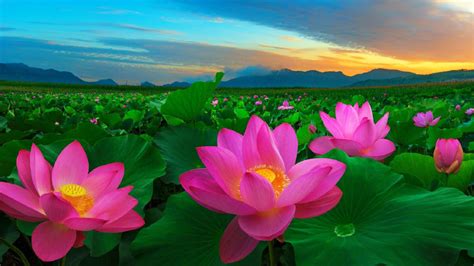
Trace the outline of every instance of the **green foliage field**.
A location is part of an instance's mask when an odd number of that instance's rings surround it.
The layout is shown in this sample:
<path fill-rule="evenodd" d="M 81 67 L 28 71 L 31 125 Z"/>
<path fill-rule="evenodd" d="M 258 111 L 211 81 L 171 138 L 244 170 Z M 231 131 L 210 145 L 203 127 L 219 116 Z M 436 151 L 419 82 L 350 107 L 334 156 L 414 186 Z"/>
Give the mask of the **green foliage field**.
<path fill-rule="evenodd" d="M 123 185 L 134 185 L 132 195 L 140 201 L 136 209 L 145 219 L 147 224 L 141 230 L 119 234 L 88 233 L 84 247 L 72 251 L 67 258 L 66 265 L 222 265 L 218 253 L 219 239 L 231 217 L 211 212 L 192 201 L 179 184 L 178 177 L 182 172 L 203 166 L 194 148 L 201 146 L 216 145 L 217 132 L 224 127 L 243 133 L 251 115 L 258 115 L 273 127 L 286 121 L 296 130 L 299 144 L 298 161 L 316 156 L 307 147 L 314 138 L 328 134 L 319 116 L 321 110 L 333 116 L 337 101 L 349 104 L 370 102 L 376 120 L 389 111 L 390 132 L 387 138 L 396 143 L 396 152 L 382 163 L 369 159 L 348 157 L 343 151 L 333 151 L 325 156 L 347 163 L 348 170 L 339 184 L 345 195 L 338 207 L 321 217 L 293 221 L 285 235 L 286 243 L 277 246 L 280 265 L 473 265 L 474 257 L 474 117 L 464 113 L 474 106 L 474 82 L 432 84 L 371 88 L 314 89 L 216 89 L 221 76 L 217 76 L 215 82 L 194 83 L 190 88 L 180 90 L 163 88 L 68 86 L 64 85 L 0 82 L 0 181 L 19 183 L 15 162 L 19 149 L 30 149 L 32 143 L 39 145 L 47 160 L 53 162 L 62 148 L 73 140 L 79 140 L 88 154 L 92 167 L 115 161 L 125 162 L 126 171 Z M 465 154 L 461 170 L 447 180 L 435 170 L 432 155 L 437 138 L 455 138 L 460 140 Z M 32 265 L 40 265 L 29 245 L 32 224 L 14 221 L 0 212 L 0 238 L 22 249 Z M 412 118 L 416 113 L 430 111 L 442 118 L 436 126 L 428 128 L 414 127 Z M 250 256 L 236 265 L 268 265 L 266 246 L 259 246 Z M 14 265 L 20 263 L 16 254 L 0 244 L 0 265 Z M 284 100 L 288 100 L 293 110 L 277 110 Z M 335 228 L 348 231 L 348 235 L 335 233 Z M 315 134 L 309 131 L 309 125 L 317 126 Z"/>

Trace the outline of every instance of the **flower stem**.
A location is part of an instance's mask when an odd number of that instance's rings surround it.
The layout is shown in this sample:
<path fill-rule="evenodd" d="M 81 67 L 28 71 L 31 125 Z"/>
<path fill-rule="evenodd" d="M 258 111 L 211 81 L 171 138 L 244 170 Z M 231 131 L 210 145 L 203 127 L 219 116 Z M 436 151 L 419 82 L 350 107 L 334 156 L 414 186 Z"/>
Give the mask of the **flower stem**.
<path fill-rule="evenodd" d="M 65 266 L 66 264 L 66 259 L 67 255 L 65 256 L 61 259 L 60 266 Z"/>
<path fill-rule="evenodd" d="M 0 238 L 0 243 L 2 243 L 9 247 L 9 249 L 13 252 L 19 257 L 22 262 L 24 266 L 30 266 L 30 264 L 27 259 L 23 252 L 15 246 L 14 245 L 10 243 L 6 240 L 2 238 Z"/>
<path fill-rule="evenodd" d="M 448 186 L 449 174 L 445 174 L 444 180 L 443 180 L 444 182 L 444 186 L 448 187 L 446 186 Z"/>
<path fill-rule="evenodd" d="M 269 256 L 270 266 L 277 266 L 275 259 L 274 250 L 273 240 L 269 241 L 268 240 L 268 244 Z"/>

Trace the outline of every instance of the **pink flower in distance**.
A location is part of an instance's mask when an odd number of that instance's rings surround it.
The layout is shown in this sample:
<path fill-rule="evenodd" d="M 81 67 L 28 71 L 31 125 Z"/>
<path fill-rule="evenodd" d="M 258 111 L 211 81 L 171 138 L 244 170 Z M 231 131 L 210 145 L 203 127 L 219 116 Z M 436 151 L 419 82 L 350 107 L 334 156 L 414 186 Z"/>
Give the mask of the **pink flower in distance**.
<path fill-rule="evenodd" d="M 258 101 L 257 102 L 256 100 L 255 105 L 259 106 L 257 105 L 262 105 L 262 101 L 260 100 Z"/>
<path fill-rule="evenodd" d="M 89 123 L 96 124 L 97 126 L 98 122 L 98 118 L 93 118 L 89 120 L 91 122 Z"/>
<path fill-rule="evenodd" d="M 317 130 L 316 126 L 312 124 L 311 123 L 308 127 L 308 129 L 311 134 L 315 134 Z"/>
<path fill-rule="evenodd" d="M 133 230 L 144 226 L 144 220 L 133 209 L 139 201 L 129 195 L 133 187 L 118 188 L 124 175 L 124 167 L 122 163 L 112 163 L 98 167 L 89 173 L 89 165 L 86 153 L 79 142 L 74 141 L 63 150 L 58 157 L 53 167 L 46 161 L 42 153 L 34 143 L 30 151 L 22 150 L 18 153 L 17 162 L 18 174 L 23 187 L 5 182 L 0 182 L 0 210 L 17 219 L 32 222 L 42 222 L 34 229 L 32 237 L 32 246 L 35 253 L 40 259 L 47 262 L 56 260 L 65 256 L 72 247 L 81 247 L 84 239 L 83 232 L 92 230 L 100 232 L 115 233 Z"/>
<path fill-rule="evenodd" d="M 466 110 L 465 114 L 470 115 L 474 114 L 474 108 L 470 108 Z"/>
<path fill-rule="evenodd" d="M 461 109 L 461 107 L 458 103 L 455 107 L 455 110 L 460 111 Z"/>
<path fill-rule="evenodd" d="M 387 124 L 389 113 L 386 113 L 376 124 L 374 121 L 371 107 L 369 103 L 365 102 L 360 108 L 357 103 L 353 106 L 344 104 L 340 102 L 336 105 L 336 118 L 332 118 L 326 112 L 320 112 L 320 116 L 326 129 L 333 135 L 318 138 L 312 141 L 309 147 L 316 154 L 324 154 L 335 148 L 340 149 L 344 151 L 351 156 L 368 157 L 377 160 L 382 160 L 391 155 L 395 150 L 395 146 L 391 141 L 384 139 L 390 130 Z"/>
<path fill-rule="evenodd" d="M 438 118 L 434 119 L 432 111 L 427 111 L 429 112 L 423 113 L 424 112 L 417 113 L 417 115 L 413 117 L 413 121 L 415 126 L 420 127 L 425 127 L 434 126 L 439 122 L 440 118 L 441 117 L 436 117 Z"/>
<path fill-rule="evenodd" d="M 287 100 L 286 99 L 282 104 L 282 105 L 278 107 L 278 110 L 289 110 L 294 109 L 294 106 L 291 106 Z"/>
<path fill-rule="evenodd" d="M 438 172 L 450 174 L 458 172 L 459 169 L 463 160 L 463 152 L 461 144 L 458 139 L 438 139 L 435 146 L 434 155 L 435 166 Z"/>
<path fill-rule="evenodd" d="M 211 103 L 214 107 L 218 105 L 218 99 L 214 99 Z"/>
<path fill-rule="evenodd" d="M 292 127 L 285 123 L 272 130 L 263 120 L 253 115 L 243 136 L 234 131 L 223 128 L 218 135 L 217 146 L 197 148 L 198 155 L 206 168 L 188 171 L 180 176 L 180 182 L 183 187 L 196 202 L 213 211 L 236 215 L 225 231 L 220 241 L 220 257 L 225 264 L 238 261 L 250 254 L 260 241 L 268 241 L 283 235 L 293 218 L 308 218 L 321 215 L 335 207 L 342 196 L 342 192 L 336 185 L 347 167 L 342 163 L 331 159 L 311 159 L 295 164 L 298 145 L 296 134 Z"/>

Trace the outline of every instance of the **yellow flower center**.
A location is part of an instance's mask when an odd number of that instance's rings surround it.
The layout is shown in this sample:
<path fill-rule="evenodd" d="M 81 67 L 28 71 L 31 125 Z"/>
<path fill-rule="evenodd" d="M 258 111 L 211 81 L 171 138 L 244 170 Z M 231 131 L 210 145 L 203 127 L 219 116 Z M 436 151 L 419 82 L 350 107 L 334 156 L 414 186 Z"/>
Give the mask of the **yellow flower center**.
<path fill-rule="evenodd" d="M 288 185 L 290 183 L 290 179 L 288 178 L 284 172 L 279 169 L 274 168 L 271 166 L 265 165 L 261 165 L 263 166 L 258 166 L 252 169 L 254 172 L 260 175 L 269 181 L 272 186 L 275 193 L 275 196 L 278 197 L 281 193 Z"/>
<path fill-rule="evenodd" d="M 271 184 L 275 179 L 277 176 L 273 170 L 266 168 L 262 168 L 264 169 L 257 169 L 255 172 L 260 175 L 267 179 Z"/>
<path fill-rule="evenodd" d="M 75 208 L 78 213 L 82 216 L 88 212 L 92 208 L 94 204 L 94 199 L 92 196 L 88 195 L 87 191 L 83 186 L 75 184 L 69 184 L 61 186 L 60 191 L 63 199 L 67 201 Z"/>

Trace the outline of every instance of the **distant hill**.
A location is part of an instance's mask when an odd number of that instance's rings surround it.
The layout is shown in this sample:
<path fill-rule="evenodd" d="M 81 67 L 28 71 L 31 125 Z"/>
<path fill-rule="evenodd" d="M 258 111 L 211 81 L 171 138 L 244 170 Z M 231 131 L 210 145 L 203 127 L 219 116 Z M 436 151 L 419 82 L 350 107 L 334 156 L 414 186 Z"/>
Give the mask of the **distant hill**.
<path fill-rule="evenodd" d="M 152 87 L 156 86 L 156 85 L 150 82 L 146 81 L 145 81 L 141 83 L 140 86 L 145 87 Z"/>
<path fill-rule="evenodd" d="M 474 80 L 474 70 L 459 70 L 435 73 L 427 75 L 420 75 L 413 73 L 396 70 L 382 69 L 375 69 L 368 72 L 352 76 L 348 76 L 340 72 L 321 72 L 312 70 L 310 71 L 294 71 L 286 69 L 283 70 L 273 71 L 269 74 L 257 76 L 244 76 L 221 82 L 220 87 L 252 88 L 263 87 L 261 88 L 270 87 L 274 88 L 281 87 L 300 87 L 323 88 L 349 87 L 364 86 L 374 86 L 397 85 L 422 83 L 439 82 L 470 80 Z"/>
<path fill-rule="evenodd" d="M 47 70 L 38 68 L 30 67 L 24 64 L 18 63 L 12 64 L 0 64 L 0 80 L 22 81 L 35 82 L 54 82 L 72 84 L 84 84 L 85 82 L 73 74 L 69 72 L 62 71 L 58 71 L 53 69 L 47 69 Z"/>
<path fill-rule="evenodd" d="M 424 75 L 410 75 L 403 77 L 393 78 L 389 79 L 377 80 L 372 79 L 363 81 L 357 82 L 350 86 L 381 86 L 400 85 L 415 84 L 422 83 L 445 82 L 453 81 L 470 80 L 474 80 L 474 70 L 455 70 L 453 71 L 449 71 L 430 74 Z"/>
<path fill-rule="evenodd" d="M 191 84 L 192 83 L 184 82 L 175 81 L 175 82 L 168 84 L 163 85 L 163 87 L 175 87 L 182 88 L 189 87 Z"/>
<path fill-rule="evenodd" d="M 362 81 L 369 80 L 377 80 L 386 79 L 399 78 L 416 75 L 415 73 L 396 70 L 384 69 L 374 69 L 368 72 L 355 75 L 351 77 L 354 80 Z"/>
<path fill-rule="evenodd" d="M 260 87 L 317 87 L 324 88 L 343 87 L 352 85 L 354 83 L 370 79 L 377 80 L 402 77 L 408 77 L 417 74 L 397 70 L 381 69 L 375 69 L 368 72 L 352 76 L 348 76 L 339 71 L 335 72 L 321 72 L 313 70 L 307 71 L 294 71 L 287 69 L 282 69 L 284 70 L 273 71 L 269 74 L 256 76 L 245 76 L 232 79 L 221 83 L 220 87 L 241 87 L 245 88 Z"/>
<path fill-rule="evenodd" d="M 243 88 L 260 87 L 335 87 L 339 87 L 346 86 L 353 83 L 351 77 L 345 75 L 341 72 L 321 72 L 313 70 L 309 71 L 294 71 L 287 69 L 273 71 L 267 75 L 253 76 L 245 76 L 232 79 L 221 83 L 220 87 L 239 87 Z"/>
<path fill-rule="evenodd" d="M 111 79 L 106 79 L 100 80 L 93 82 L 88 82 L 81 79 L 70 72 L 63 71 L 59 71 L 52 69 L 45 69 L 30 67 L 24 64 L 20 63 L 10 63 L 8 64 L 0 63 L 0 80 L 15 81 L 38 82 L 56 83 L 73 84 L 85 84 L 108 85 L 117 85 L 117 83 Z"/>
<path fill-rule="evenodd" d="M 115 86 L 118 85 L 114 80 L 110 79 L 101 79 L 103 80 L 99 80 L 94 82 L 89 82 L 88 84 L 105 85 Z"/>

